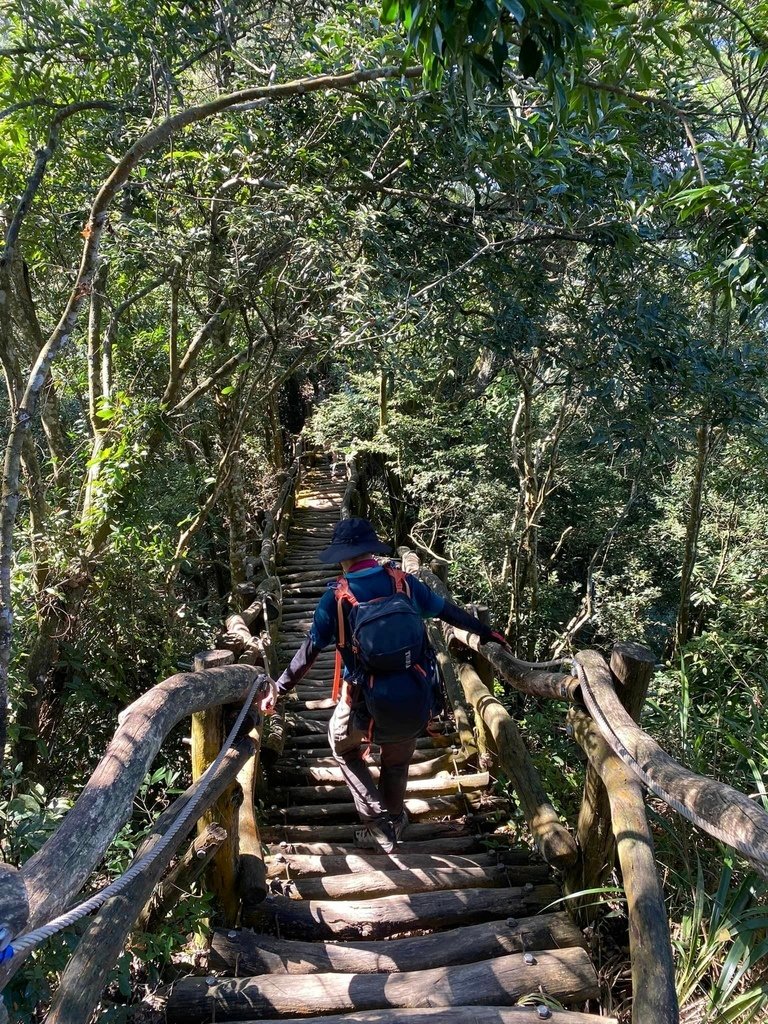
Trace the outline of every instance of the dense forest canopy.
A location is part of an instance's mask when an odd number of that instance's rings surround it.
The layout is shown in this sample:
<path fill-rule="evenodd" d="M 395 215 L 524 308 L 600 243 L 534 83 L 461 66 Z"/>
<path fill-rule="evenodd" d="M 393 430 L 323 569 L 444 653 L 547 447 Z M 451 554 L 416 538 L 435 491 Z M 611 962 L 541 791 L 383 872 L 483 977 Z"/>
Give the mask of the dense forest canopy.
<path fill-rule="evenodd" d="M 0 13 L 0 164 L 4 244 L 0 262 L 0 354 L 6 386 L 0 398 L 7 442 L 3 482 L 0 575 L 0 671 L 9 691 L 3 821 L 6 860 L 18 865 L 41 844 L 90 772 L 119 709 L 210 642 L 242 575 L 251 530 L 274 496 L 289 437 L 302 430 L 330 452 L 366 452 L 378 469 L 377 516 L 383 534 L 450 558 L 453 593 L 488 605 L 520 656 L 544 658 L 631 637 L 647 641 L 664 664 L 649 712 L 655 733 L 694 767 L 733 781 L 767 805 L 768 475 L 766 302 L 768 246 L 768 7 L 750 0 L 626 2 L 529 0 L 375 4 L 107 2 L 30 1 Z M 684 999 L 719 993 L 710 1020 L 757 1020 L 768 999 L 758 968 L 760 918 L 722 928 L 707 898 L 733 871 L 732 899 L 762 885 L 714 848 L 694 849 L 659 817 L 660 856 L 681 885 L 672 907 Z M 571 810 L 579 774 L 541 708 L 521 701 L 516 707 L 564 808 Z M 180 744 L 147 783 L 143 804 L 105 868 L 121 865 L 186 762 Z M 28 1005 L 44 1004 L 64 952 L 54 945 L 24 976 Z M 205 912 L 186 903 L 172 929 L 137 958 L 156 968 Z M 739 976 L 718 973 L 737 938 Z M 128 955 L 118 983 L 122 999 L 130 992 Z"/>

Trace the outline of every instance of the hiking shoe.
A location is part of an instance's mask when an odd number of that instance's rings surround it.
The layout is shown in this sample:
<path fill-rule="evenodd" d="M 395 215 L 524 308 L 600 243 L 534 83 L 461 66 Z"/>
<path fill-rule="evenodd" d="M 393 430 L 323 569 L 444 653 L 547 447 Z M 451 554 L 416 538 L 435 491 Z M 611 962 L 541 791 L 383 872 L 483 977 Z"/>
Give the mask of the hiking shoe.
<path fill-rule="evenodd" d="M 354 832 L 354 845 L 359 848 L 366 849 L 380 850 L 387 854 L 392 853 L 397 844 L 397 840 L 394 827 L 387 815 L 383 815 L 367 822 Z"/>
<path fill-rule="evenodd" d="M 405 830 L 409 823 L 409 819 L 404 808 L 403 811 L 398 815 L 392 815 L 390 819 L 394 832 L 396 840 L 399 844 L 402 840 L 402 837 Z"/>

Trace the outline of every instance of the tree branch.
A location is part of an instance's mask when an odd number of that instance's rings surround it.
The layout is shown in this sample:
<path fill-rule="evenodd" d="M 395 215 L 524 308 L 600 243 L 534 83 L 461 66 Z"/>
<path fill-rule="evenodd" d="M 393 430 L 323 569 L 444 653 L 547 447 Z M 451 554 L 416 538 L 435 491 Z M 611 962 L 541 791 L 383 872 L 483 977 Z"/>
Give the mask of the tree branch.
<path fill-rule="evenodd" d="M 0 267 L 5 268 L 9 267 L 13 260 L 20 230 L 24 219 L 40 187 L 49 161 L 59 142 L 61 125 L 67 118 L 85 110 L 96 109 L 114 110 L 119 108 L 117 104 L 107 101 L 84 101 L 74 103 L 60 109 L 52 120 L 46 145 L 37 151 L 35 163 L 6 233 L 3 253 L 0 257 Z"/>

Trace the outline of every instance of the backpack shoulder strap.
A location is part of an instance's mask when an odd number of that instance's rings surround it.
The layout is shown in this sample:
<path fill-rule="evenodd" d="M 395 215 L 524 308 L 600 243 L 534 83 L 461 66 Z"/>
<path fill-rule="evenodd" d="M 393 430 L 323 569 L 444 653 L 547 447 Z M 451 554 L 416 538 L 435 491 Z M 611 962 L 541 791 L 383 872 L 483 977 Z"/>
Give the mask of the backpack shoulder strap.
<path fill-rule="evenodd" d="M 338 578 L 334 591 L 337 609 L 338 623 L 337 640 L 338 646 L 345 646 L 346 642 L 346 630 L 343 611 L 343 606 L 346 601 L 352 608 L 359 603 L 352 592 L 347 579 L 344 575 Z"/>
<path fill-rule="evenodd" d="M 390 566 L 386 566 L 386 571 L 393 581 L 395 588 L 395 593 L 403 593 L 410 601 L 411 595 L 410 585 L 408 581 L 407 574 L 403 570 Z"/>

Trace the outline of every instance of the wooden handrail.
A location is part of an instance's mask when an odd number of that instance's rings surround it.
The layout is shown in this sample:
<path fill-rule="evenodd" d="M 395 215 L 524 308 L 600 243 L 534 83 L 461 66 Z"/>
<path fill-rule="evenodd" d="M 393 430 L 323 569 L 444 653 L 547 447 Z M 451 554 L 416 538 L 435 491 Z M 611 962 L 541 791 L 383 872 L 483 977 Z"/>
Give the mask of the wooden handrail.
<path fill-rule="evenodd" d="M 616 843 L 611 824 L 611 810 L 609 796 L 597 770 L 589 763 L 585 773 L 583 795 L 577 822 L 577 837 L 581 854 L 578 864 L 565 875 L 565 891 L 572 896 L 570 906 L 577 915 L 582 925 L 588 925 L 598 913 L 598 904 L 588 895 L 575 895 L 602 885 L 612 873 L 616 859 Z M 614 645 L 611 656 L 610 668 L 620 687 L 622 702 L 635 718 L 639 718 L 656 659 L 650 650 L 637 644 L 620 643 Z"/>
<path fill-rule="evenodd" d="M 244 699 L 259 670 L 251 666 L 230 666 L 203 672 L 179 673 L 156 685 L 126 709 L 105 754 L 74 805 L 52 837 L 19 871 L 27 891 L 30 906 L 29 927 L 34 927 L 48 920 L 65 909 L 99 863 L 116 833 L 131 816 L 135 794 L 167 735 L 176 724 L 193 713 L 216 705 L 233 703 Z"/>
<path fill-rule="evenodd" d="M 14 932 L 27 931 L 47 922 L 66 909 L 99 863 L 118 830 L 130 817 L 136 792 L 167 734 L 181 720 L 194 712 L 214 705 L 243 701 L 259 672 L 249 666 L 231 666 L 206 672 L 176 674 L 155 686 L 121 713 L 117 730 L 102 759 L 76 802 L 52 837 L 18 872 L 7 869 L 0 871 L 0 906 L 4 910 L 8 897 L 17 897 L 19 882 L 23 886 L 28 908 L 27 919 L 22 922 L 19 914 L 14 920 Z M 0 967 L 0 991 L 21 966 L 24 957 L 17 957 Z"/>
<path fill-rule="evenodd" d="M 702 829 L 740 850 L 745 846 L 752 847 L 753 855 L 745 854 L 763 875 L 768 871 L 768 814 L 759 804 L 729 785 L 696 773 L 681 764 L 662 749 L 658 743 L 635 722 L 623 706 L 615 690 L 609 669 L 601 655 L 594 651 L 582 651 L 576 657 L 587 674 L 590 690 L 603 718 L 615 737 L 653 784 L 662 792 L 656 793 L 677 811 L 683 808 L 689 812 L 686 816 Z M 599 720 L 595 723 L 604 735 L 604 724 Z"/>
<path fill-rule="evenodd" d="M 501 645 L 494 642 L 482 643 L 478 635 L 453 627 L 452 632 L 454 638 L 486 659 L 498 673 L 500 677 L 520 691 L 530 695 L 573 703 L 579 701 L 579 681 L 570 674 L 531 668 L 517 659 Z"/>
<path fill-rule="evenodd" d="M 48 1024 L 87 1024 L 100 999 L 112 966 L 117 959 L 138 915 L 164 872 L 167 864 L 195 824 L 191 819 L 188 829 L 180 833 L 165 856 L 159 859 L 131 884 L 127 891 L 107 902 L 93 918 L 64 972 L 47 1017 Z M 155 822 L 149 835 L 137 852 L 137 857 L 150 853 L 159 838 L 166 833 L 185 805 L 202 789 L 205 793 L 204 803 L 208 806 L 214 803 L 233 782 L 239 770 L 252 758 L 256 748 L 251 738 L 246 738 L 230 749 L 215 775 L 208 779 L 193 783 Z"/>

